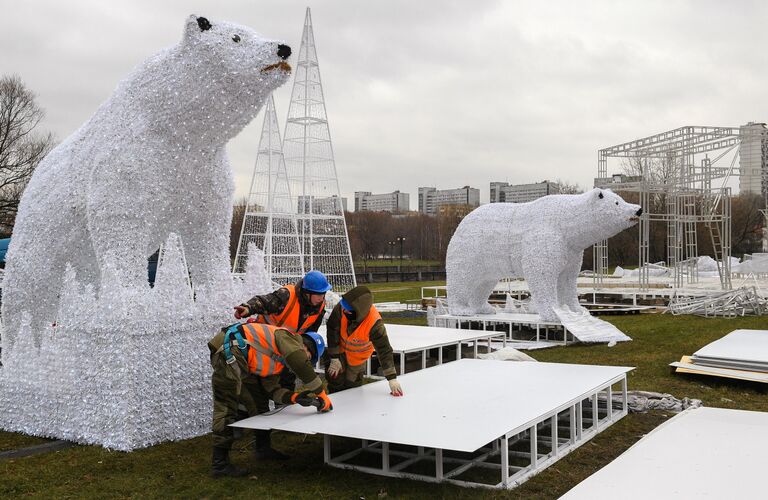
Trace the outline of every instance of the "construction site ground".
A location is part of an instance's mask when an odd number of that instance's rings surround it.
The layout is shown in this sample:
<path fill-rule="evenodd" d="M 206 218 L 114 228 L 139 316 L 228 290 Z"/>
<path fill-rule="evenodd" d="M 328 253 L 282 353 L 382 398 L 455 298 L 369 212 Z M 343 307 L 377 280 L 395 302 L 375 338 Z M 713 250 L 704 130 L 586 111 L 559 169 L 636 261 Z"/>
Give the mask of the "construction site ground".
<path fill-rule="evenodd" d="M 324 467 L 322 437 L 277 433 L 273 437 L 276 448 L 293 456 L 288 462 L 249 462 L 247 437 L 238 441 L 232 456 L 235 463 L 252 466 L 252 474 L 244 479 L 216 480 L 209 478 L 211 435 L 174 443 L 166 443 L 129 453 L 115 452 L 92 446 L 78 446 L 21 458 L 0 459 L 0 498 L 33 497 L 165 498 L 169 497 L 220 498 L 436 498 L 556 498 L 602 467 L 672 414 L 655 412 L 647 414 L 631 414 L 520 487 L 510 491 L 486 491 L 374 476 Z M 605 345 L 571 345 L 527 352 L 538 361 L 591 364 L 635 366 L 628 379 L 629 389 L 669 393 L 679 398 L 687 397 L 701 399 L 706 406 L 762 411 L 768 411 L 768 389 L 765 385 L 705 377 L 674 374 L 667 365 L 736 329 L 764 329 L 766 317 L 716 318 L 641 313 L 603 317 L 634 339 L 609 348 Z M 371 284 L 377 301 L 420 299 L 421 282 Z M 18 434 L 0 432 L 0 452 L 40 444 L 47 441 Z M 385 321 L 425 325 L 424 314 L 405 312 L 385 314 Z M 451 387 L 434 387 L 450 397 Z M 419 397 L 404 387 L 405 397 Z M 524 384 L 525 380 L 509 380 L 510 384 Z"/>

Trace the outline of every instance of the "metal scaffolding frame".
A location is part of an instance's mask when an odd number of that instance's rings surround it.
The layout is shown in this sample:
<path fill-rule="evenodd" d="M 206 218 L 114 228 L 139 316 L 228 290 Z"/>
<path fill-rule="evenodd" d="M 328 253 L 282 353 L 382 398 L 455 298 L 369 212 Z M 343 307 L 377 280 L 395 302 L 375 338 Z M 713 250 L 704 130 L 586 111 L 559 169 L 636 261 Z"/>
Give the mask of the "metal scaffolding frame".
<path fill-rule="evenodd" d="M 667 227 L 667 265 L 672 269 L 675 288 L 698 281 L 697 259 L 698 255 L 697 224 L 702 224 L 707 228 L 718 265 L 721 289 L 731 290 L 730 262 L 731 250 L 731 189 L 725 185 L 738 169 L 739 147 L 742 141 L 762 137 L 762 132 L 743 127 L 686 126 L 669 131 L 598 150 L 598 174 L 594 186 L 619 191 L 638 193 L 643 213 L 638 226 L 639 236 L 639 285 L 642 290 L 649 289 L 649 243 L 651 222 L 664 222 Z M 625 158 L 637 161 L 641 171 L 639 175 L 616 180 L 608 175 L 608 158 Z M 600 288 L 608 267 L 607 240 L 595 244 L 593 250 L 594 286 Z M 666 162 L 669 174 L 662 180 L 652 178 L 649 166 L 653 160 Z M 665 210 L 654 214 L 652 198 L 663 196 L 666 201 Z"/>
<path fill-rule="evenodd" d="M 294 82 L 283 141 L 283 148 L 288 175 L 297 210 L 298 233 L 304 259 L 304 270 L 317 269 L 325 274 L 337 292 L 343 292 L 356 286 L 356 282 L 335 164 L 309 8 L 307 8 L 298 60 L 295 66 Z"/>

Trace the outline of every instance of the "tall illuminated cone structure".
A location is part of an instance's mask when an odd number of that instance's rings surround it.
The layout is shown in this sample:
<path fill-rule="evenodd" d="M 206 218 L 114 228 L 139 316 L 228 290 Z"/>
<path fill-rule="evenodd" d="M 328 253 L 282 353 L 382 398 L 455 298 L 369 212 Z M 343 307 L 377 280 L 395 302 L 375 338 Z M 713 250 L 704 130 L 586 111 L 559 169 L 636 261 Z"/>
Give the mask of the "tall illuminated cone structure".
<path fill-rule="evenodd" d="M 264 252 L 264 262 L 270 279 L 280 284 L 296 282 L 304 273 L 302 254 L 297 231 L 297 216 L 287 177 L 273 97 L 270 96 L 265 108 L 263 127 L 246 209 L 232 272 L 241 273 L 246 272 L 249 244 L 253 243 Z"/>
<path fill-rule="evenodd" d="M 356 286 L 355 278 L 333 153 L 311 21 L 310 9 L 307 8 L 300 49 L 295 68 L 294 83 L 284 137 L 283 148 L 291 191 L 294 195 L 297 212 L 299 238 L 302 246 L 305 270 L 316 269 L 325 274 L 337 292 L 342 292 Z"/>

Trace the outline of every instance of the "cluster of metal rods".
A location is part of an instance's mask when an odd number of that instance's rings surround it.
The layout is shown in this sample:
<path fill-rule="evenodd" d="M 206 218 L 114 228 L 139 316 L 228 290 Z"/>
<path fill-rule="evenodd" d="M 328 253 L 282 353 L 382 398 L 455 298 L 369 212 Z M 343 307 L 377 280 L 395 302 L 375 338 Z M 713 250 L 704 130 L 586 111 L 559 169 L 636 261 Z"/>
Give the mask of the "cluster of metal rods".
<path fill-rule="evenodd" d="M 756 287 L 742 287 L 736 289 L 702 297 L 680 296 L 676 293 L 670 300 L 668 310 L 675 315 L 690 314 L 702 316 L 713 316 L 728 317 L 747 316 L 768 314 L 768 299 L 761 297 L 758 293 Z"/>

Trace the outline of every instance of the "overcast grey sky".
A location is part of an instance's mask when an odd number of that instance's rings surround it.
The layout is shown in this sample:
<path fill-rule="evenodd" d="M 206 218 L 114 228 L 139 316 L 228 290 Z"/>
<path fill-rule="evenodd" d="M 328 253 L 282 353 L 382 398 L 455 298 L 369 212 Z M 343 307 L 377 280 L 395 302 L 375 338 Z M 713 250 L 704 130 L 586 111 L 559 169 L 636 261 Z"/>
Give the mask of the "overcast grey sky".
<path fill-rule="evenodd" d="M 268 37 L 285 40 L 298 53 L 306 5 L 312 7 L 313 24 L 342 195 L 351 199 L 355 190 L 389 192 L 398 189 L 411 194 L 411 206 L 415 209 L 418 185 L 444 189 L 470 185 L 481 189 L 481 201 L 487 202 L 490 181 L 520 183 L 559 178 L 589 188 L 596 174 L 597 149 L 685 125 L 737 126 L 748 121 L 768 121 L 768 59 L 764 27 L 768 19 L 768 2 L 754 1 L 503 1 L 325 0 L 321 1 L 265 0 L 187 1 L 0 0 L 0 74 L 17 73 L 36 94 L 47 115 L 42 125 L 62 139 L 78 129 L 140 60 L 180 40 L 184 19 L 191 13 L 247 25 Z M 262 121 L 262 114 L 227 147 L 241 196 L 247 194 Z M 292 81 L 275 93 L 278 118 L 283 129 Z"/>

